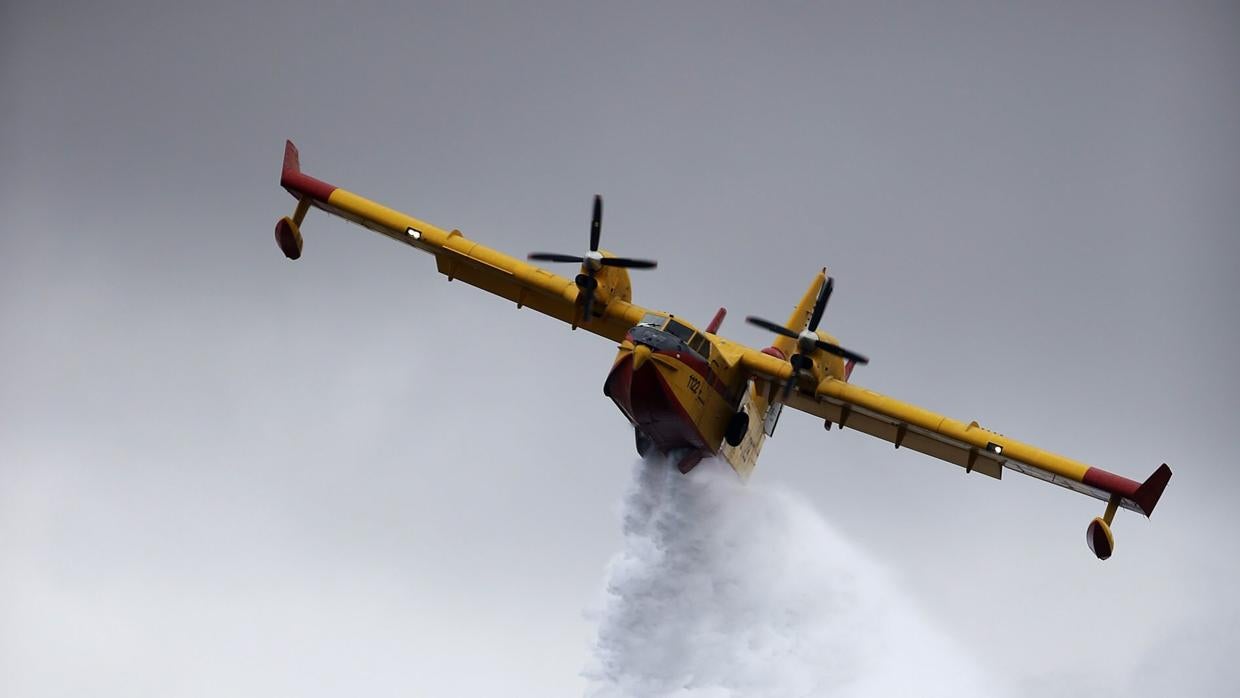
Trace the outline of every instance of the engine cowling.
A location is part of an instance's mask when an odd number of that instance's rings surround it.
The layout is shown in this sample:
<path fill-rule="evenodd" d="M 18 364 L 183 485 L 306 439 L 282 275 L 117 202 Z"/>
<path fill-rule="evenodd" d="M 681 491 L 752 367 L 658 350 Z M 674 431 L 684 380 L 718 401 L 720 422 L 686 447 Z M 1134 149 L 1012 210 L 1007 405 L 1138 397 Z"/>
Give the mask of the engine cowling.
<path fill-rule="evenodd" d="M 598 282 L 601 294 L 606 300 L 618 300 L 630 302 L 632 295 L 631 281 L 627 270 L 623 268 L 605 266 L 595 274 L 595 278 Z M 615 257 L 609 252 L 603 251 L 602 254 L 606 257 Z"/>

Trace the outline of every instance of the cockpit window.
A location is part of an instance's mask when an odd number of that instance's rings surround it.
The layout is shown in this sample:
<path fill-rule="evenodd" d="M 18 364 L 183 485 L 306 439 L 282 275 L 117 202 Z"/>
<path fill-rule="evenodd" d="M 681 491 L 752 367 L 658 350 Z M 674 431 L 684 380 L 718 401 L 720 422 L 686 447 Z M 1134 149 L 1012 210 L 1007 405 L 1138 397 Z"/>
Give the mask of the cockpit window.
<path fill-rule="evenodd" d="M 709 359 L 710 355 L 710 342 L 703 334 L 696 334 L 688 343 L 691 350 L 692 350 L 704 358 Z"/>
<path fill-rule="evenodd" d="M 666 321 L 666 317 L 653 313 L 647 313 L 638 324 L 641 326 L 646 326 L 656 328 L 662 328 Z"/>
<path fill-rule="evenodd" d="M 665 331 L 686 342 L 694 335 L 694 330 L 672 319 L 667 325 Z"/>

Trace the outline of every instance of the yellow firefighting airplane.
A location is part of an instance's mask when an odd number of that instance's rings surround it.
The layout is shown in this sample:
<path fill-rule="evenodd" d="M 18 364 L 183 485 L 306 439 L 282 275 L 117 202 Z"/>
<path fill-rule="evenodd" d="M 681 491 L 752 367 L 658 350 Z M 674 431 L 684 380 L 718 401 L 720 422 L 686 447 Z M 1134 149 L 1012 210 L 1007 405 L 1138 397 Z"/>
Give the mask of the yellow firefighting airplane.
<path fill-rule="evenodd" d="M 680 317 L 632 304 L 628 269 L 655 268 L 653 261 L 617 257 L 599 248 L 603 201 L 595 197 L 588 252 L 580 256 L 533 252 L 528 259 L 580 265 L 575 278 L 566 278 L 469 240 L 457 230 L 447 231 L 301 173 L 297 148 L 287 141 L 280 184 L 298 201 L 294 214 L 277 221 L 274 238 L 288 259 L 299 259 L 304 245 L 299 226 L 312 206 L 434 255 L 439 272 L 557 319 L 619 343 L 619 350 L 603 388 L 635 428 L 638 453 L 644 456 L 654 451 L 672 455 L 682 472 L 689 472 L 703 457 L 720 455 L 744 479 L 750 474 L 766 437 L 773 434 L 783 405 L 821 417 L 825 427 L 847 427 L 999 480 L 1005 468 L 1106 501 L 1105 513 L 1087 526 L 1086 541 L 1097 558 L 1108 559 L 1115 546 L 1110 526 L 1119 506 L 1149 517 L 1173 474 L 1165 463 L 1141 483 L 989 431 L 974 421 L 967 424 L 849 383 L 854 365 L 867 363 L 866 358 L 841 347 L 832 336 L 818 329 L 834 283 L 824 270 L 817 274 L 785 325 L 753 317 L 746 320 L 777 335 L 771 346 L 758 351 L 717 335 L 725 313 L 722 308 L 703 331 Z"/>

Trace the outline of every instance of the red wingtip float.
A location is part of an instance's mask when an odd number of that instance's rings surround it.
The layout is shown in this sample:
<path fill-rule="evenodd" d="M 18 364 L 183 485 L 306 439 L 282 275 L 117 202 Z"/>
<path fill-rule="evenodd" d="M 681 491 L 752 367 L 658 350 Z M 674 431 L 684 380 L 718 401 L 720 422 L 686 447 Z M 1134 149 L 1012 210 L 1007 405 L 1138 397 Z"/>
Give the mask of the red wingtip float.
<path fill-rule="evenodd" d="M 644 456 L 656 451 L 671 455 L 686 473 L 704 457 L 717 456 L 727 461 L 743 479 L 751 473 L 766 438 L 772 436 L 784 405 L 822 418 L 825 427 L 847 428 L 999 480 L 1006 471 L 1027 475 L 1107 502 L 1105 514 L 1089 523 L 1086 542 L 1099 559 L 1108 559 L 1115 548 L 1111 525 L 1119 507 L 1150 516 L 1172 474 L 1165 463 L 1142 484 L 982 428 L 977 422 L 961 422 L 849 383 L 853 368 L 869 361 L 819 329 L 834 285 L 824 269 L 817 274 L 784 324 L 749 316 L 748 322 L 776 334 L 771 346 L 758 350 L 717 335 L 726 312 L 721 308 L 703 332 L 681 317 L 633 304 L 629 269 L 654 269 L 655 261 L 618 257 L 601 250 L 602 198 L 595 199 L 585 254 L 531 253 L 530 260 L 579 265 L 574 278 L 561 276 L 463 237 L 301 173 L 298 150 L 287 142 L 280 184 L 298 201 L 293 216 L 280 219 L 275 228 L 276 243 L 289 259 L 299 259 L 303 246 L 300 226 L 312 206 L 434 256 L 439 272 L 533 310 L 616 342 L 619 349 L 603 388 L 634 427 L 638 452 Z"/>

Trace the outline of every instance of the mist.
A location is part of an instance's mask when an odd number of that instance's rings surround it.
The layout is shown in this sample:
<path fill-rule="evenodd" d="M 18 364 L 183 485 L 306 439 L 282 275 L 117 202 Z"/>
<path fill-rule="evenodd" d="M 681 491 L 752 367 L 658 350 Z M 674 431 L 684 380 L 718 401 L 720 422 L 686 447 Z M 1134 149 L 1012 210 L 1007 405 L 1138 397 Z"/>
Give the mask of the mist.
<path fill-rule="evenodd" d="M 590 696 L 756 696 L 1001 695 L 992 678 L 972 662 L 950 637 L 933 627 L 875 565 L 832 529 L 806 499 L 778 487 L 741 483 L 724 463 L 708 460 L 685 477 L 663 459 L 636 463 L 622 510 L 623 548 L 609 563 L 592 662 L 586 672 Z"/>

